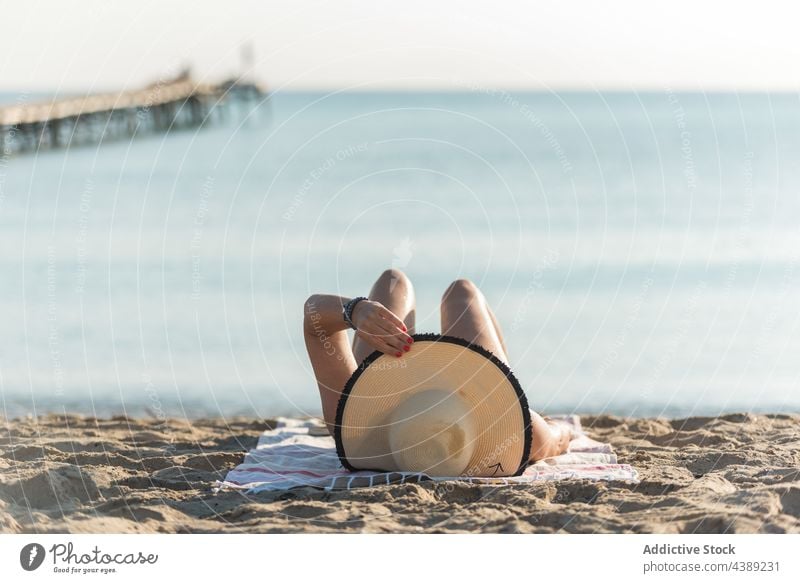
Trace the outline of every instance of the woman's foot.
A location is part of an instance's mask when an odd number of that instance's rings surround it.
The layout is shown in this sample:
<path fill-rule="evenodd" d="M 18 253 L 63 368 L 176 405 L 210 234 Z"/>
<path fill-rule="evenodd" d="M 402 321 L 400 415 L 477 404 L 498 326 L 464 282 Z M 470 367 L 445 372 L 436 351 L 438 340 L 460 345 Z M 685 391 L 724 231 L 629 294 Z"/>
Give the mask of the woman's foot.
<path fill-rule="evenodd" d="M 567 453 L 570 443 L 574 436 L 571 426 L 564 423 L 557 422 L 545 416 L 545 419 L 553 437 L 552 442 L 552 447 L 549 453 L 546 457 L 553 457 Z"/>
<path fill-rule="evenodd" d="M 530 457 L 530 461 L 535 463 L 540 460 L 560 455 L 567 452 L 569 444 L 573 437 L 573 432 L 571 427 L 567 424 L 556 422 L 548 418 L 531 411 L 531 425 L 533 436 L 533 446 Z"/>

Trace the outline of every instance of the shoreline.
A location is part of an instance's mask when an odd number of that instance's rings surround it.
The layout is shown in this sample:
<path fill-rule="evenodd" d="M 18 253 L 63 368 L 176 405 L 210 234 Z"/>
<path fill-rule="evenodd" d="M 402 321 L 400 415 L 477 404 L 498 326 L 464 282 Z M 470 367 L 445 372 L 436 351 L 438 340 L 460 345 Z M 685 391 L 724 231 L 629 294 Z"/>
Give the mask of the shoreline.
<path fill-rule="evenodd" d="M 272 421 L 244 417 L 187 419 L 142 419 L 119 416 L 101 419 L 76 415 L 51 415 L 2 421 L 5 429 L 0 437 L 0 533 L 247 532 L 583 532 L 691 533 L 784 532 L 800 533 L 800 414 L 731 414 L 717 417 L 659 418 L 626 418 L 607 415 L 581 415 L 584 428 L 591 437 L 612 443 L 622 463 L 632 464 L 640 473 L 640 483 L 570 480 L 510 486 L 488 486 L 450 482 L 451 488 L 437 488 L 433 483 L 401 484 L 343 492 L 302 489 L 246 495 L 239 492 L 212 492 L 213 483 L 238 464 Z"/>

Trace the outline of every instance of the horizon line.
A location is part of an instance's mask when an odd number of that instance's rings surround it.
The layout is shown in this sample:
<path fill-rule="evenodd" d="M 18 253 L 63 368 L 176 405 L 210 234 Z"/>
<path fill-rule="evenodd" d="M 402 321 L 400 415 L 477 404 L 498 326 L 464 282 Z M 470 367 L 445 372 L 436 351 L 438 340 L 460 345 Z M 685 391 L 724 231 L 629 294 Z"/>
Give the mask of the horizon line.
<path fill-rule="evenodd" d="M 687 87 L 656 87 L 652 86 L 630 87 L 611 86 L 601 87 L 588 87 L 573 85 L 567 85 L 549 88 L 540 88 L 521 86 L 498 86 L 477 84 L 473 87 L 429 86 L 381 86 L 373 87 L 355 86 L 351 87 L 337 86 L 280 87 L 266 86 L 268 94 L 298 94 L 353 93 L 372 94 L 383 93 L 448 94 L 479 94 L 491 91 L 512 94 L 570 94 L 585 93 L 620 94 L 660 94 L 669 92 L 680 94 L 773 94 L 800 95 L 800 88 L 776 87 L 759 88 L 755 87 L 715 87 L 707 89 Z M 8 88 L 0 87 L 0 94 L 12 94 L 67 95 L 82 94 L 113 93 L 127 90 L 119 87 L 104 87 L 94 88 L 91 93 L 87 93 L 85 88 L 64 88 L 58 89 L 36 88 Z"/>

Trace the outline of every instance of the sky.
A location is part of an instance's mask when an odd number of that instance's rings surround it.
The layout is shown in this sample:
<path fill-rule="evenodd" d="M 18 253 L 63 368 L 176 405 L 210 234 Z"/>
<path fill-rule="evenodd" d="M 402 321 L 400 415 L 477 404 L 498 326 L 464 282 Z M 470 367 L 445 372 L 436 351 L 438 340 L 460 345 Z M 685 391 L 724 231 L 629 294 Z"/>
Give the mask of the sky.
<path fill-rule="evenodd" d="M 591 0 L 528 1 L 416 0 L 391 1 L 243 0 L 176 2 L 167 1 L 59 0 L 0 0 L 4 49 L 0 55 L 0 91 L 81 91 L 131 88 L 167 77 L 189 63 L 198 78 L 214 81 L 243 71 L 241 44 L 250 43 L 256 56 L 252 74 L 274 90 L 346 89 L 455 89 L 478 86 L 538 90 L 784 90 L 797 91 L 800 85 L 800 37 L 797 33 L 797 10 L 792 2 L 619 1 L 602 3 Z"/>

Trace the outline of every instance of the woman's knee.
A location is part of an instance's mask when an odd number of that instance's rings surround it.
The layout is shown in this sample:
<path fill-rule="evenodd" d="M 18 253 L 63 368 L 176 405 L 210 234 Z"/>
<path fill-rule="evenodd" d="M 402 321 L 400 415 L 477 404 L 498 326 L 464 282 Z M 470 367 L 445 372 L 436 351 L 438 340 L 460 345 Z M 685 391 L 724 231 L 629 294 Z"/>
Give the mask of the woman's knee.
<path fill-rule="evenodd" d="M 377 279 L 374 289 L 378 289 L 387 290 L 391 293 L 401 292 L 412 297 L 413 297 L 413 287 L 410 280 L 406 274 L 399 269 L 394 268 L 390 268 L 383 271 Z"/>
<path fill-rule="evenodd" d="M 480 297 L 481 293 L 479 289 L 471 280 L 461 278 L 453 281 L 446 289 L 442 297 L 442 302 L 455 299 L 471 299 Z"/>
<path fill-rule="evenodd" d="M 381 273 L 378 279 L 381 280 L 398 281 L 396 280 L 408 281 L 408 277 L 406 275 L 402 270 L 395 268 L 388 268 Z"/>

